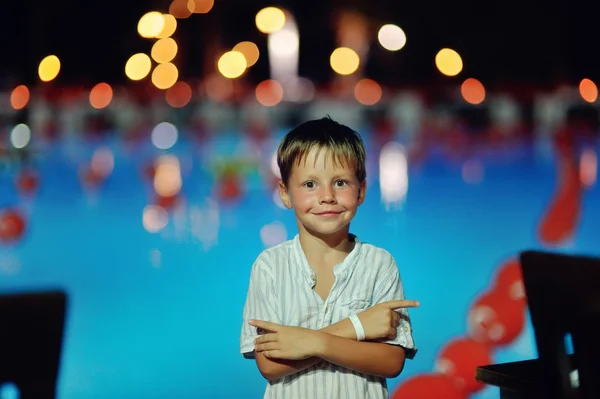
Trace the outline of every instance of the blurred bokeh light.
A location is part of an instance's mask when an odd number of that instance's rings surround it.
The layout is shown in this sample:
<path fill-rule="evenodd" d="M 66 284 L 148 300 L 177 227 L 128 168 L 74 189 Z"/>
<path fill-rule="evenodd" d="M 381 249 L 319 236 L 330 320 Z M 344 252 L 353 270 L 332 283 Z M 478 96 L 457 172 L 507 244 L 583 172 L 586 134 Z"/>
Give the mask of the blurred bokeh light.
<path fill-rule="evenodd" d="M 403 48 L 406 44 L 407 40 L 405 32 L 398 26 L 393 24 L 387 24 L 382 26 L 378 32 L 378 40 L 382 47 L 390 51 L 397 51 Z"/>
<path fill-rule="evenodd" d="M 108 84 L 103 82 L 98 84 L 94 86 L 90 92 L 89 100 L 92 107 L 97 109 L 101 109 L 107 107 L 111 103 L 113 95 L 112 87 Z"/>
<path fill-rule="evenodd" d="M 30 92 L 27 86 L 23 85 L 18 85 L 11 93 L 10 102 L 13 109 L 18 110 L 22 109 L 26 107 L 30 99 Z"/>
<path fill-rule="evenodd" d="M 593 103 L 597 100 L 598 96 L 598 89 L 595 83 L 591 79 L 585 78 L 580 81 L 579 87 L 579 91 L 581 96 L 586 102 Z"/>
<path fill-rule="evenodd" d="M 257 101 L 261 104 L 268 107 L 274 106 L 280 103 L 283 98 L 283 89 L 281 85 L 278 81 L 274 80 L 265 80 L 257 85 L 255 92 Z"/>
<path fill-rule="evenodd" d="M 150 57 L 143 53 L 138 53 L 131 56 L 128 60 L 125 66 L 125 73 L 128 78 L 135 81 L 143 79 L 149 74 L 152 67 L 152 63 Z"/>
<path fill-rule="evenodd" d="M 341 75 L 349 75 L 355 72 L 359 68 L 360 60 L 358 54 L 353 50 L 349 48 L 345 47 L 340 47 L 333 51 L 330 57 L 330 64 L 332 69 L 337 73 Z"/>
<path fill-rule="evenodd" d="M 441 73 L 447 76 L 456 76 L 462 71 L 463 67 L 463 62 L 461 57 L 455 50 L 447 48 L 443 48 L 436 54 L 435 61 L 436 66 Z"/>
<path fill-rule="evenodd" d="M 230 51 L 225 53 L 219 58 L 217 66 L 220 73 L 225 77 L 231 79 L 237 78 L 241 76 L 245 71 L 247 67 L 246 59 L 242 53 L 238 51 Z"/>
<path fill-rule="evenodd" d="M 152 11 L 143 15 L 140 19 L 138 23 L 137 29 L 140 36 L 144 38 L 155 38 L 162 32 L 165 25 L 165 20 L 162 13 L 156 11 Z"/>
<path fill-rule="evenodd" d="M 241 53 L 245 58 L 247 63 L 247 67 L 251 67 L 258 61 L 260 53 L 258 47 L 255 43 L 248 41 L 244 41 L 237 44 L 231 51 L 236 51 Z"/>
<path fill-rule="evenodd" d="M 283 28 L 284 24 L 285 26 L 286 18 L 284 12 L 280 9 L 276 7 L 267 7 L 262 9 L 256 14 L 255 21 L 258 30 L 264 33 L 268 34 L 273 33 Z"/>
<path fill-rule="evenodd" d="M 171 38 L 164 38 L 156 41 L 152 47 L 151 52 L 152 59 L 153 59 L 158 63 L 165 63 L 170 62 L 174 59 L 177 54 L 178 46 L 175 40 Z"/>
<path fill-rule="evenodd" d="M 61 66 L 59 58 L 55 55 L 49 55 L 42 60 L 39 65 L 38 69 L 38 73 L 40 80 L 44 82 L 48 82 L 54 80 L 58 76 Z"/>
<path fill-rule="evenodd" d="M 354 89 L 354 94 L 357 101 L 361 104 L 369 106 L 373 105 L 379 102 L 382 97 L 383 92 L 381 86 L 375 81 L 371 79 L 364 78 L 357 82 Z"/>
<path fill-rule="evenodd" d="M 157 65 L 152 73 L 152 82 L 156 87 L 160 89 L 165 90 L 173 86 L 177 81 L 179 74 L 177 67 L 173 63 L 168 62 Z"/>
<path fill-rule="evenodd" d="M 485 88 L 482 83 L 478 80 L 474 78 L 468 78 L 462 83 L 461 88 L 461 93 L 464 100 L 469 103 L 475 105 L 481 104 L 485 99 Z"/>

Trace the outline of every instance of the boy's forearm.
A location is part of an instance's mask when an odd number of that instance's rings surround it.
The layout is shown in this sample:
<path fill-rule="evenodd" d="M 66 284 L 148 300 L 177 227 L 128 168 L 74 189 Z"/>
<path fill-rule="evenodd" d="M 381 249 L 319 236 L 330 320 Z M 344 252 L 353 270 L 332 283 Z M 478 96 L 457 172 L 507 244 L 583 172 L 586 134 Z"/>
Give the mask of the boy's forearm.
<path fill-rule="evenodd" d="M 323 342 L 322 349 L 316 355 L 320 358 L 334 364 L 365 374 L 374 375 L 389 378 L 393 378 L 399 375 L 404 366 L 405 356 L 404 349 L 398 346 L 381 343 L 351 340 L 342 338 L 328 334 L 323 334 Z"/>
<path fill-rule="evenodd" d="M 261 353 L 256 353 L 256 360 L 262 375 L 268 380 L 275 380 L 293 374 L 310 367 L 319 362 L 322 358 L 314 357 L 295 361 L 291 360 L 273 359 L 266 358 Z M 356 340 L 356 333 L 351 321 L 347 318 L 336 323 L 319 330 L 321 331 L 341 338 L 345 338 L 351 340 Z"/>

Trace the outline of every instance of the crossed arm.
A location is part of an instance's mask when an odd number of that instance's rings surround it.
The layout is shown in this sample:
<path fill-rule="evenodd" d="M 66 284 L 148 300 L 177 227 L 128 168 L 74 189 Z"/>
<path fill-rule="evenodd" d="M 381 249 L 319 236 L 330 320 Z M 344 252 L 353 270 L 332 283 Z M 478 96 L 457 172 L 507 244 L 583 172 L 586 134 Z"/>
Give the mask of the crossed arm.
<path fill-rule="evenodd" d="M 357 341 L 354 328 L 349 318 L 319 330 L 312 330 L 304 328 L 280 325 L 268 322 L 252 320 L 250 324 L 270 332 L 255 339 L 255 357 L 260 372 L 268 380 L 274 380 L 298 372 L 311 366 L 322 360 L 362 373 L 389 378 L 398 376 L 404 367 L 405 351 L 399 346 L 367 341 Z M 379 304 L 359 314 L 360 318 L 365 330 L 367 340 L 374 340 L 380 338 L 394 338 L 400 317 L 393 309 L 418 306 L 417 301 L 400 300 Z"/>

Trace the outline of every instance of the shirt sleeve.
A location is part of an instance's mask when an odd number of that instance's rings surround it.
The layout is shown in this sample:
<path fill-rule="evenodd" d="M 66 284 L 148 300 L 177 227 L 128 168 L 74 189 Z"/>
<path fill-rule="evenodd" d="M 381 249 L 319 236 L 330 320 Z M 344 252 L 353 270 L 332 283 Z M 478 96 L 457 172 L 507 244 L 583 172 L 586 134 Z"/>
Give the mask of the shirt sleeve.
<path fill-rule="evenodd" d="M 405 299 L 403 286 L 401 280 L 398 268 L 395 261 L 392 256 L 391 263 L 382 277 L 381 282 L 377 283 L 374 291 L 373 304 L 376 304 L 392 300 Z M 404 348 L 408 359 L 413 359 L 417 351 L 412 334 L 412 325 L 407 308 L 403 308 L 396 310 L 401 317 L 396 336 L 394 340 L 382 340 L 379 342 L 400 346 Z"/>
<path fill-rule="evenodd" d="M 256 328 L 248 324 L 248 320 L 259 320 L 281 324 L 277 306 L 278 302 L 276 298 L 272 276 L 268 273 L 267 266 L 264 256 L 261 255 L 255 262 L 252 267 L 249 286 L 246 300 L 243 312 L 243 322 L 241 330 L 240 345 L 240 351 L 246 359 L 254 359 L 254 339 L 258 337 L 259 333 Z"/>

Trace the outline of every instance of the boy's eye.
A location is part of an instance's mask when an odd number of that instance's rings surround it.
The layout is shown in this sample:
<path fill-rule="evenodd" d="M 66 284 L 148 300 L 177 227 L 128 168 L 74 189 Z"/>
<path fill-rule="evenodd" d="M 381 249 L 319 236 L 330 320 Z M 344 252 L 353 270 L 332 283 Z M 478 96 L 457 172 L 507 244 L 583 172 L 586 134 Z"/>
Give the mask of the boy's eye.
<path fill-rule="evenodd" d="M 337 182 L 335 183 L 337 187 L 341 187 L 345 186 L 350 183 L 349 182 L 345 180 L 337 180 L 339 181 L 335 181 Z"/>
<path fill-rule="evenodd" d="M 311 181 L 310 181 L 303 183 L 303 187 L 304 185 L 305 187 L 310 189 L 315 187 L 315 183 Z"/>

